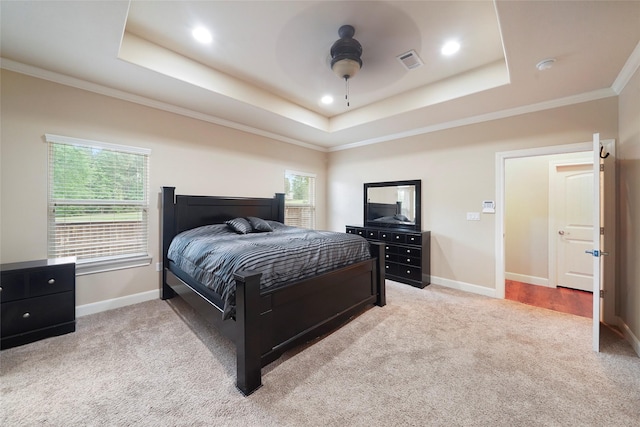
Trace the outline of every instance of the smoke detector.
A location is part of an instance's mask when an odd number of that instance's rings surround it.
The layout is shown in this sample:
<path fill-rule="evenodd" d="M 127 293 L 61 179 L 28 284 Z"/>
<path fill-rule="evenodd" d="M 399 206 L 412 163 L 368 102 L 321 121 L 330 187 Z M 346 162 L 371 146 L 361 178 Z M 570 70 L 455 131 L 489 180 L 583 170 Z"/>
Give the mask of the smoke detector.
<path fill-rule="evenodd" d="M 553 58 L 549 58 L 541 61 L 536 64 L 536 68 L 540 71 L 548 70 L 548 69 L 552 68 L 557 59 Z"/>
<path fill-rule="evenodd" d="M 409 51 L 396 57 L 403 65 L 407 70 L 411 70 L 417 68 L 425 64 L 414 50 Z"/>

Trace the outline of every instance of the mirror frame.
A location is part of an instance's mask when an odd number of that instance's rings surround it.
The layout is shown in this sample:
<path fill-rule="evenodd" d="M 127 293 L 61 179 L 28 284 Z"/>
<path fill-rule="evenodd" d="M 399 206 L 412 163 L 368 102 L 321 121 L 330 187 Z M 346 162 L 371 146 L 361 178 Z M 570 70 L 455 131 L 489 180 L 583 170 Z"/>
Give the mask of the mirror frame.
<path fill-rule="evenodd" d="M 382 182 L 364 183 L 364 190 L 363 194 L 364 202 L 364 207 L 363 224 L 368 227 L 389 228 L 394 228 L 414 230 L 421 230 L 421 180 L 405 180 L 403 181 L 394 181 Z M 393 187 L 397 187 L 400 186 L 415 186 L 415 220 L 413 225 L 404 224 L 378 223 L 368 220 L 368 188 Z"/>

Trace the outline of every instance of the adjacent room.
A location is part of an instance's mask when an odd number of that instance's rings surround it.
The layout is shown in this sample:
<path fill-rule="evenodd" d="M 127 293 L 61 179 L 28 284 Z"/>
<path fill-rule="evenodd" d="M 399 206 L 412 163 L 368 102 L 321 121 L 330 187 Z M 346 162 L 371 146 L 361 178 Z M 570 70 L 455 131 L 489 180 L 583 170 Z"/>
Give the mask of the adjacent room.
<path fill-rule="evenodd" d="M 0 209 L 1 419 L 3 425 L 222 425 L 237 426 L 414 425 L 637 425 L 640 415 L 640 22 L 640 1 L 4 1 L 0 2 Z"/>

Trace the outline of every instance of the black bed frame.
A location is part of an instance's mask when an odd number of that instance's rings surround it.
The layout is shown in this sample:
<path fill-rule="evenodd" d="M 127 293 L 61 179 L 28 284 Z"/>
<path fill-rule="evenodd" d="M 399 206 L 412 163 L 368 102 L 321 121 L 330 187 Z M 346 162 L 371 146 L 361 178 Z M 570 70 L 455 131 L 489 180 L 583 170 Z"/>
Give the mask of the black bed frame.
<path fill-rule="evenodd" d="M 325 334 L 341 325 L 370 305 L 384 306 L 386 302 L 384 278 L 384 245 L 371 243 L 371 258 L 325 274 L 275 289 L 260 290 L 260 272 L 242 271 L 236 273 L 236 317 L 228 320 L 222 320 L 222 302 L 220 296 L 188 276 L 167 258 L 168 248 L 174 236 L 183 231 L 203 225 L 221 223 L 232 218 L 252 216 L 284 223 L 284 194 L 276 194 L 274 198 L 241 198 L 175 195 L 175 187 L 162 187 L 161 238 L 163 265 L 161 280 L 161 299 L 169 299 L 178 294 L 201 315 L 212 323 L 236 344 L 237 374 L 236 386 L 246 396 L 261 386 L 261 368 L 280 357 L 286 350 Z"/>

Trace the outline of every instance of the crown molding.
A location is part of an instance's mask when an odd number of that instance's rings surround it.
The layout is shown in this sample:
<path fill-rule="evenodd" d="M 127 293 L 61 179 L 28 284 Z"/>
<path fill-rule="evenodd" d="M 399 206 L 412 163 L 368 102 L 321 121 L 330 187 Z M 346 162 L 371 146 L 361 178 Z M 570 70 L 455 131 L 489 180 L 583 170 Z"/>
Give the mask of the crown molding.
<path fill-rule="evenodd" d="M 634 74 L 640 67 L 640 42 L 639 42 L 629 57 L 612 85 L 612 89 L 619 95 L 623 90 L 626 86 Z"/>
<path fill-rule="evenodd" d="M 616 96 L 621 92 L 640 65 L 640 42 L 625 64 L 611 88 L 606 88 L 581 94 L 499 111 L 441 123 L 411 130 L 359 141 L 328 148 L 319 146 L 231 121 L 220 118 L 126 92 L 17 62 L 4 58 L 0 58 L 0 68 L 65 85 L 165 111 L 268 138 L 322 152 L 332 152 L 346 150 L 443 130 L 531 113 Z"/>
<path fill-rule="evenodd" d="M 469 125 L 496 120 L 560 107 L 612 97 L 619 95 L 611 88 L 606 88 L 581 94 L 523 106 L 489 113 L 437 124 L 408 131 L 360 141 L 327 149 L 331 152 L 355 148 L 418 135 Z"/>
<path fill-rule="evenodd" d="M 123 91 L 43 69 L 0 57 L 0 68 L 60 84 L 130 102 L 195 119 L 230 128 L 287 143 L 322 152 L 327 152 L 326 148 L 270 132 L 259 129 L 235 122 L 155 100 Z"/>

